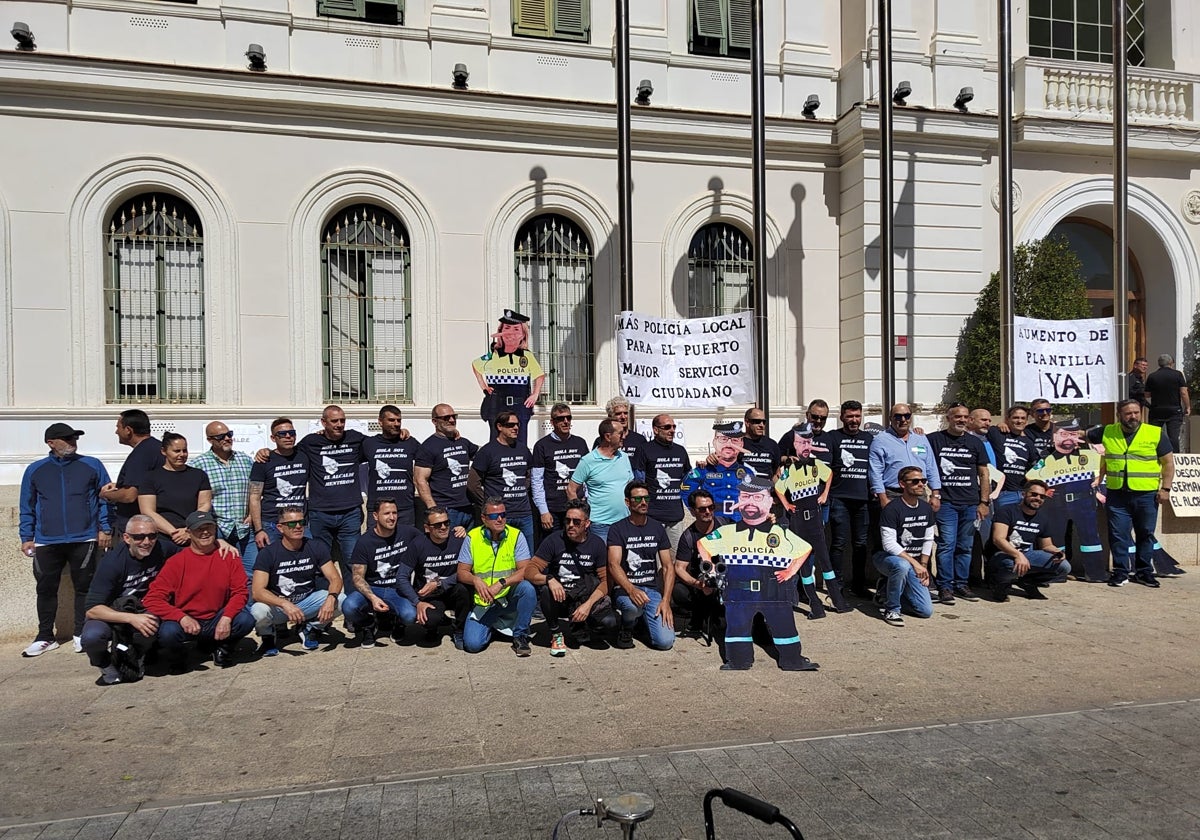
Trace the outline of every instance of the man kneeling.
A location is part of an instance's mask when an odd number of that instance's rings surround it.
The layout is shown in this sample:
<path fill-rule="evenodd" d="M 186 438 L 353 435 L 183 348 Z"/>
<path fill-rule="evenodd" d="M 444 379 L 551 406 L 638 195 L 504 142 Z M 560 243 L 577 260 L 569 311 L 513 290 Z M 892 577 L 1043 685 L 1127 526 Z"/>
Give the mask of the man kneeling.
<path fill-rule="evenodd" d="M 517 657 L 530 656 L 529 627 L 536 603 L 536 590 L 524 577 L 530 558 L 528 546 L 520 530 L 506 524 L 506 506 L 504 500 L 497 497 L 489 497 L 483 505 L 483 525 L 471 530 L 463 544 L 458 560 L 458 582 L 474 589 L 474 607 L 468 615 L 463 632 L 464 650 L 469 653 L 481 652 L 488 645 L 494 632 L 510 629 L 513 637 L 512 648 Z"/>
<path fill-rule="evenodd" d="M 1063 552 L 1053 544 L 1048 523 L 1040 511 L 1047 497 L 1048 485 L 1041 480 L 1033 479 L 1026 483 L 1021 502 L 1000 508 L 994 516 L 992 534 L 993 542 L 998 550 L 989 561 L 987 568 L 988 583 L 997 601 L 1007 601 L 1010 589 L 1015 582 L 1030 599 L 1043 600 L 1047 597 L 1038 589 L 1053 582 L 1066 581 L 1071 567 Z"/>
<path fill-rule="evenodd" d="M 196 639 L 214 644 L 213 662 L 223 668 L 233 666 L 233 649 L 253 628 L 254 620 L 245 608 L 248 598 L 245 570 L 237 553 L 225 556 L 218 552 L 216 534 L 218 521 L 210 511 L 196 511 L 188 516 L 185 525 L 189 533 L 190 543 L 167 561 L 151 585 L 143 601 L 144 609 L 159 619 L 158 643 L 168 657 L 172 672 L 181 673 L 187 670 L 187 643 Z"/>
<path fill-rule="evenodd" d="M 882 601 L 880 610 L 886 622 L 897 627 L 903 626 L 902 607 L 919 619 L 932 616 L 932 601 L 929 591 L 929 565 L 936 534 L 936 519 L 933 509 L 924 499 L 927 481 L 920 468 L 911 466 L 900 469 L 898 478 L 902 492 L 901 498 L 890 500 L 883 509 L 880 518 L 880 533 L 883 549 L 874 556 L 875 569 L 887 579 L 877 586 L 876 601 Z"/>
<path fill-rule="evenodd" d="M 303 647 L 308 651 L 319 648 L 321 634 L 338 614 L 344 597 L 341 574 L 324 543 L 304 537 L 306 521 L 304 510 L 290 505 L 281 510 L 276 525 L 281 539 L 261 549 L 255 561 L 252 586 L 253 603 L 250 608 L 261 643 L 262 656 L 276 656 L 279 652 L 277 626 L 290 623 L 298 627 Z"/>

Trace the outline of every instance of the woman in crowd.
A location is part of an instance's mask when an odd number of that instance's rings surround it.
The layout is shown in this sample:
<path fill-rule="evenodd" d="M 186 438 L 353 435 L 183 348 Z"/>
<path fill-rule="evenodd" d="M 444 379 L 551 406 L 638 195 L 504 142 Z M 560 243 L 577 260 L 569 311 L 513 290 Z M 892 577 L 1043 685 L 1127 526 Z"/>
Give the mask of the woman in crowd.
<path fill-rule="evenodd" d="M 188 515 L 196 510 L 211 511 L 213 494 L 207 474 L 202 470 L 187 466 L 189 454 L 187 439 L 182 435 L 168 431 L 162 438 L 162 450 L 165 461 L 162 467 L 150 473 L 145 487 L 139 488 L 138 503 L 140 512 L 153 518 L 160 533 L 177 544 L 186 546 L 189 542 L 189 534 L 184 525 Z"/>

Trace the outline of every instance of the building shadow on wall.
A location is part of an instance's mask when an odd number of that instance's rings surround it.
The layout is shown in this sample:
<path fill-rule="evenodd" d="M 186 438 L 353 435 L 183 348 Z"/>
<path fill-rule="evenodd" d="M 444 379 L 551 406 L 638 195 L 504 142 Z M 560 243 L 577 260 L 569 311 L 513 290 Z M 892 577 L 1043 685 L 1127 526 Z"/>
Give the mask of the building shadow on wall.
<path fill-rule="evenodd" d="M 915 185 L 915 165 L 911 154 L 906 161 L 906 173 L 892 213 L 893 236 L 892 251 L 894 260 L 903 262 L 903 268 L 893 272 L 893 301 L 898 294 L 905 295 L 901 305 L 895 308 L 895 314 L 903 314 L 903 320 L 897 326 L 896 338 L 907 337 L 906 359 L 897 355 L 897 366 L 902 363 L 905 373 L 902 381 L 897 381 L 897 386 L 903 384 L 905 389 L 895 388 L 895 399 L 912 402 L 915 385 L 913 358 L 920 348 L 914 343 L 916 290 L 915 285 L 916 270 L 915 261 L 915 211 L 914 207 Z M 882 229 L 866 248 L 865 265 L 868 276 L 873 280 L 881 282 L 881 245 Z M 881 318 L 879 323 L 880 347 L 880 358 L 882 358 L 883 324 Z M 879 219 L 882 225 L 882 212 Z"/>

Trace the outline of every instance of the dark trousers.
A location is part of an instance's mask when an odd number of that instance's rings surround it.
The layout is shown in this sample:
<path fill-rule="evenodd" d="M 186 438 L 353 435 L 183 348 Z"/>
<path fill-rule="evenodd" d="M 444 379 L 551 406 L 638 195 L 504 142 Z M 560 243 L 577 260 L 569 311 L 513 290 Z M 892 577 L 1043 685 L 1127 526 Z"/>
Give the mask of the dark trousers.
<path fill-rule="evenodd" d="M 189 642 L 204 640 L 209 642 L 213 642 L 216 627 L 221 617 L 220 613 L 207 620 L 199 620 L 200 632 L 194 636 L 186 633 L 178 621 L 161 621 L 157 635 L 158 642 L 163 650 L 174 656 L 180 656 Z M 254 627 L 254 618 L 248 609 L 243 609 L 232 618 L 229 637 L 218 644 L 230 651 L 239 641 L 250 633 Z"/>
<path fill-rule="evenodd" d="M 841 572 L 843 580 L 849 579 L 852 590 L 862 593 L 868 586 L 866 567 L 870 528 L 870 506 L 868 500 L 830 498 L 829 517 L 831 536 L 829 552 L 832 564 Z M 844 553 L 848 544 L 852 548 L 848 564 Z"/>
<path fill-rule="evenodd" d="M 54 624 L 58 609 L 58 594 L 63 571 L 69 568 L 74 591 L 74 618 L 73 635 L 77 636 L 81 634 L 85 618 L 85 600 L 94 572 L 97 542 L 87 542 L 37 546 L 33 558 L 33 571 L 36 583 L 36 606 L 38 621 L 37 641 L 54 641 Z"/>
<path fill-rule="evenodd" d="M 586 627 L 601 633 L 613 633 L 617 630 L 618 620 L 610 601 L 607 597 L 600 600 L 593 608 L 585 622 L 579 623 L 571 621 L 571 616 L 575 609 L 585 602 L 595 588 L 596 582 L 592 582 L 590 587 L 584 586 L 575 590 L 567 589 L 566 596 L 562 602 L 556 601 L 547 585 L 536 586 L 538 601 L 551 632 L 559 632 L 564 620 L 568 622 L 571 633 L 577 633 Z"/>
<path fill-rule="evenodd" d="M 1165 431 L 1175 453 L 1181 453 L 1181 433 L 1184 417 L 1181 408 L 1166 417 L 1156 417 L 1153 408 L 1149 414 L 1149 420 L 1151 424 L 1162 427 Z"/>
<path fill-rule="evenodd" d="M 689 586 L 676 577 L 671 597 L 672 610 L 689 617 L 689 626 L 694 629 L 703 629 L 709 620 L 719 618 L 723 612 L 723 606 L 717 593 L 706 595 L 700 590 Z"/>
<path fill-rule="evenodd" d="M 455 583 L 448 589 L 440 591 L 421 599 L 435 606 L 428 616 L 425 627 L 431 630 L 443 625 L 453 625 L 454 632 L 461 632 L 467 616 L 473 606 L 473 598 L 474 590 L 460 583 Z M 452 622 L 446 612 L 453 611 L 454 617 Z"/>
<path fill-rule="evenodd" d="M 761 614 L 778 652 L 778 666 L 784 670 L 799 670 L 802 664 L 800 638 L 796 629 L 791 603 L 776 601 L 753 601 L 731 601 L 726 606 L 727 623 L 726 632 L 726 657 L 729 664 L 738 669 L 748 668 L 753 664 L 754 656 L 752 636 L 754 619 L 757 614 Z"/>
<path fill-rule="evenodd" d="M 812 546 L 811 555 L 802 568 L 800 575 L 800 584 L 807 593 L 815 589 L 815 571 L 820 573 L 834 609 L 839 612 L 850 611 L 842 591 L 842 583 L 831 564 L 830 557 L 825 541 L 821 512 L 817 506 L 810 509 L 798 509 L 789 514 L 789 529 Z M 810 617 L 814 619 L 824 617 L 825 609 L 818 596 L 810 595 L 809 601 Z"/>

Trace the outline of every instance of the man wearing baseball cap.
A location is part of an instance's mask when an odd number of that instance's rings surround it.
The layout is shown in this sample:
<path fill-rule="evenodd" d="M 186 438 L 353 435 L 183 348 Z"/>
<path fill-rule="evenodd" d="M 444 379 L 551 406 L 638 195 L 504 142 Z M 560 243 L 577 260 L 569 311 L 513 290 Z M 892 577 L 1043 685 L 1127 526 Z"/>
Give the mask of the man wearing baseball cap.
<path fill-rule="evenodd" d="M 185 524 L 190 536 L 189 545 L 167 560 L 143 600 L 145 610 L 159 619 L 158 640 L 174 673 L 187 671 L 187 644 L 198 640 L 204 645 L 211 646 L 214 664 L 223 668 L 233 666 L 233 648 L 254 628 L 254 617 L 245 609 L 248 600 L 247 581 L 240 557 L 235 553 L 224 556 L 218 551 L 216 517 L 210 511 L 196 511 L 189 515 Z"/>
<path fill-rule="evenodd" d="M 19 530 L 22 552 L 31 559 L 36 583 L 38 630 L 35 641 L 22 652 L 24 657 L 35 657 L 59 647 L 55 640 L 54 623 L 58 608 L 58 592 L 63 571 L 69 567 L 75 593 L 73 634 L 75 652 L 82 652 L 80 637 L 85 617 L 85 600 L 98 558 L 96 550 L 108 550 L 111 539 L 107 506 L 100 501 L 99 491 L 111 481 L 99 459 L 77 454 L 77 441 L 84 432 L 57 421 L 46 429 L 44 439 L 50 449 L 49 455 L 26 467 L 21 484 Z"/>

